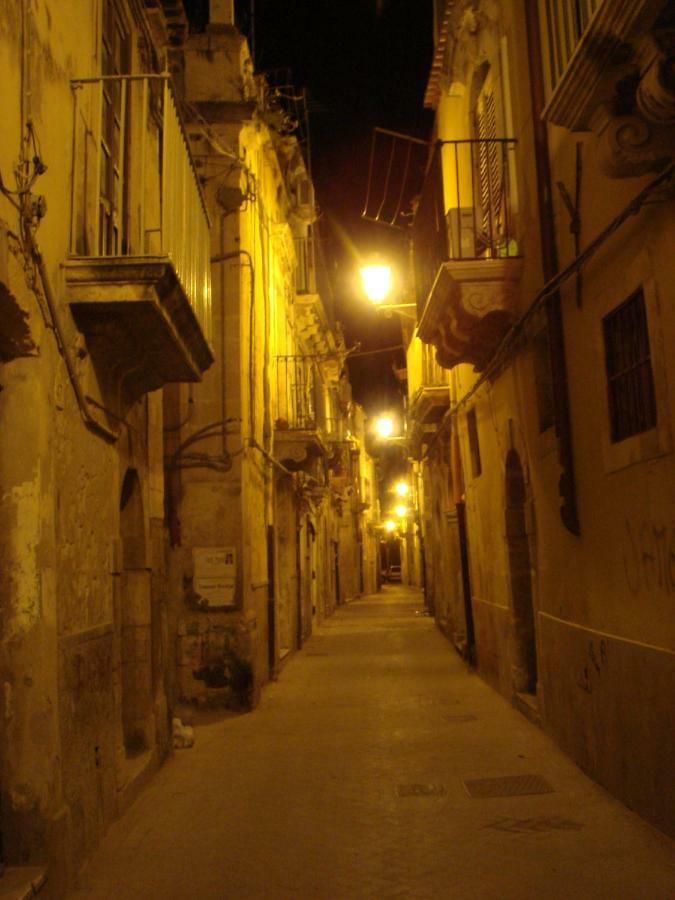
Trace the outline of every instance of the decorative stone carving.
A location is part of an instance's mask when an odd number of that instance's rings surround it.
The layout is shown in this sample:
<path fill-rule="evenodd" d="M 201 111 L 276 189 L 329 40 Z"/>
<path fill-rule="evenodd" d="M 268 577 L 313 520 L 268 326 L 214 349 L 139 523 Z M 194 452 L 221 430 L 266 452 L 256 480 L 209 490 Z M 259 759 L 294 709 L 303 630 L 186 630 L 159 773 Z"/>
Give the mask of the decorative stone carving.
<path fill-rule="evenodd" d="M 313 465 L 316 459 L 325 455 L 326 450 L 317 431 L 284 429 L 277 426 L 274 439 L 274 454 L 285 467 L 292 471 L 303 471 L 311 473 Z"/>
<path fill-rule="evenodd" d="M 573 131 L 594 131 L 598 137 L 598 150 L 601 168 L 609 177 L 630 177 L 661 169 L 675 156 L 675 34 L 664 27 L 660 15 L 667 7 L 664 0 L 605 0 L 586 29 L 543 114 L 545 119 Z"/>
<path fill-rule="evenodd" d="M 675 125 L 675 56 L 666 57 L 659 55 L 652 59 L 642 76 L 636 92 L 636 100 L 639 110 L 648 122 L 660 125 Z"/>
<path fill-rule="evenodd" d="M 659 127 L 636 115 L 612 117 L 605 116 L 603 124 L 595 130 L 598 137 L 597 150 L 599 164 L 603 172 L 610 177 L 633 177 L 662 169 L 671 159 L 674 151 L 675 129 Z"/>
<path fill-rule="evenodd" d="M 516 318 L 516 299 L 522 264 L 519 258 L 445 262 L 440 270 L 418 328 L 419 338 L 436 348 L 436 358 L 439 365 L 449 369 L 460 363 L 472 363 L 478 372 L 484 368 L 491 354 Z"/>

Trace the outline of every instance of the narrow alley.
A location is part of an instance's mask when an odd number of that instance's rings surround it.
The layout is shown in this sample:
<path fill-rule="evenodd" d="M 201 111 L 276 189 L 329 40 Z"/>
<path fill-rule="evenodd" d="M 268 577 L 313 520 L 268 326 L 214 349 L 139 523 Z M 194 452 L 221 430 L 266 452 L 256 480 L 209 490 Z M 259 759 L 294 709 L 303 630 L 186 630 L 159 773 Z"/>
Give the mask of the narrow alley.
<path fill-rule="evenodd" d="M 254 712 L 197 724 L 195 747 L 175 753 L 133 805 L 111 828 L 80 877 L 74 898 L 232 898 L 350 898 L 568 898 L 668 899 L 675 895 L 674 845 L 584 776 L 546 736 L 466 668 L 423 611 L 422 595 L 410 588 L 393 585 L 340 608 L 290 661 Z M 517 777 L 516 796 L 481 796 L 481 791 L 507 792 Z M 499 779 L 501 784 L 475 783 L 478 779 Z"/>

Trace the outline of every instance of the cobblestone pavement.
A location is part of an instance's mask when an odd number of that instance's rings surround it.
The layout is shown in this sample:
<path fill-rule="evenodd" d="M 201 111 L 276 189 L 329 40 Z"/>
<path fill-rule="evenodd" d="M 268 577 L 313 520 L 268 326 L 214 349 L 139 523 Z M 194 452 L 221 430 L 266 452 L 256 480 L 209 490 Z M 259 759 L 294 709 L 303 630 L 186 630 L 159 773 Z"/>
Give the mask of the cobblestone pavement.
<path fill-rule="evenodd" d="M 130 809 L 111 829 L 81 876 L 76 898 L 267 898 L 271 900 L 429 898 L 528 898 L 611 898 L 615 900 L 675 899 L 675 845 L 645 824 L 580 773 L 543 734 L 466 668 L 429 618 L 419 615 L 421 597 L 408 589 L 389 586 L 382 595 L 367 597 L 341 608 L 285 667 L 278 682 L 268 687 L 256 712 L 197 727 L 195 748 L 176 752 Z M 538 774 L 553 788 L 545 794 L 471 799 L 463 784 L 466 779 Z"/>

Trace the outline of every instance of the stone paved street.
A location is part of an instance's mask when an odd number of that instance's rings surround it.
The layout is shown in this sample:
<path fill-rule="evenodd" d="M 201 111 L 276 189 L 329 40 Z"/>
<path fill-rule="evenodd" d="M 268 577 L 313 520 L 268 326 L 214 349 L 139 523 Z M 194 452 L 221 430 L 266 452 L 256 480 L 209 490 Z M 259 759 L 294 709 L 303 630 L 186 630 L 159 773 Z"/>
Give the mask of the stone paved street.
<path fill-rule="evenodd" d="M 198 726 L 195 748 L 176 752 L 126 814 L 112 828 L 81 875 L 77 898 L 261 898 L 297 900 L 304 898 L 402 898 L 547 898 L 620 898 L 624 900 L 672 900 L 675 896 L 675 846 L 594 785 L 552 745 L 549 739 L 467 669 L 427 616 L 419 615 L 421 596 L 404 588 L 387 587 L 382 595 L 367 597 L 341 608 L 287 665 L 278 682 L 268 687 L 256 712 Z M 463 780 L 516 775 L 541 775 L 554 790 L 543 794 L 472 799 Z"/>

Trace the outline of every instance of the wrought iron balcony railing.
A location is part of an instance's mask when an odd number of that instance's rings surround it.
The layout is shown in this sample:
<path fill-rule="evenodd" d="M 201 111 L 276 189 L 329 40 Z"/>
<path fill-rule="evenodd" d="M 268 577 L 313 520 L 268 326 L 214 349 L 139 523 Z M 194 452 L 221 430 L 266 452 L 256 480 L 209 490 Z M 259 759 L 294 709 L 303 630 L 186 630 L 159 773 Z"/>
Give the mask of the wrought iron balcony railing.
<path fill-rule="evenodd" d="M 442 263 L 454 260 L 473 260 L 506 258 L 520 255 L 516 239 L 516 210 L 513 171 L 516 140 L 503 138 L 448 141 L 439 142 L 432 153 L 413 223 L 413 242 L 416 289 L 420 316 Z"/>
<path fill-rule="evenodd" d="M 277 410 L 276 425 L 281 431 L 313 431 L 323 427 L 324 413 L 320 400 L 319 381 L 314 360 L 305 356 L 292 355 L 288 356 L 276 356 L 276 390 Z"/>
<path fill-rule="evenodd" d="M 406 364 L 409 396 L 412 400 L 420 389 L 427 388 L 448 387 L 448 372 L 437 363 L 435 357 L 435 350 L 433 346 L 424 343 L 417 337 L 413 337 L 409 345 L 406 356 Z"/>
<path fill-rule="evenodd" d="M 74 99 L 73 110 L 72 197 L 70 227 L 70 256 L 108 261 L 168 258 L 207 343 L 211 336 L 209 219 L 168 75 L 144 74 L 94 77 L 71 81 Z"/>

